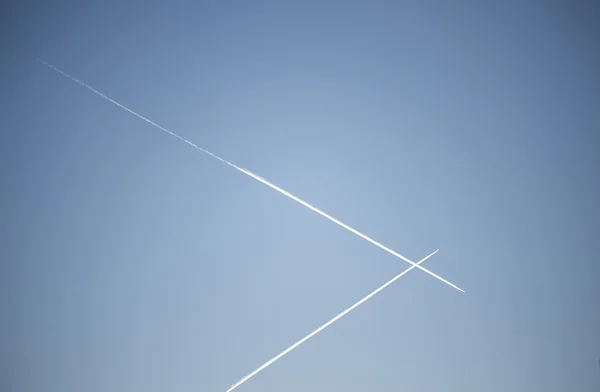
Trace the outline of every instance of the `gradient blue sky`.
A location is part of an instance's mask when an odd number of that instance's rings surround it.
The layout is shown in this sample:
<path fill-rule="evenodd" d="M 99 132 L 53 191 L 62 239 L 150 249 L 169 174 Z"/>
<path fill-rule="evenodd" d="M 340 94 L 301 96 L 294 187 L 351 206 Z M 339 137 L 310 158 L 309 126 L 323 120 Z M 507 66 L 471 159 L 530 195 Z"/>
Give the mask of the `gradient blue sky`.
<path fill-rule="evenodd" d="M 340 321 L 240 387 L 239 392 L 408 390 L 413 391 L 598 391 L 600 387 L 600 270 L 596 245 L 600 236 L 600 72 L 600 14 L 593 1 L 428 2 L 273 1 L 167 2 L 23 2 L 4 9 L 2 17 L 2 92 L 0 298 L 1 311 L 0 391 L 221 391 L 407 267 L 404 263 L 261 184 L 172 138 L 36 62 L 38 56 L 188 139 L 278 184 L 415 261 L 438 248 L 442 249 L 423 265 L 467 290 L 464 295 L 416 269 Z"/>

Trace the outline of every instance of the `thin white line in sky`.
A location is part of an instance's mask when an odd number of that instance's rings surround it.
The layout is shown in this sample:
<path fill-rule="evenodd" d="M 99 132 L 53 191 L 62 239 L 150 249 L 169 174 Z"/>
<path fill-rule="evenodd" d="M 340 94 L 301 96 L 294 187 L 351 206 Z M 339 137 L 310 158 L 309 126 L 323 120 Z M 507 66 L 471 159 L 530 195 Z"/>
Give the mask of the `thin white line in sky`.
<path fill-rule="evenodd" d="M 336 219 L 315 207 L 265 179 L 224 159 L 209 151 L 200 147 L 132 110 L 105 95 L 92 87 L 62 71 L 56 67 L 44 61 L 38 59 L 38 61 L 59 73 L 93 92 L 99 96 L 145 121 L 155 127 L 165 132 L 191 146 L 230 166 L 264 184 L 308 208 L 340 226 L 364 239 L 376 246 L 429 274 L 439 280 L 464 293 L 465 291 L 454 284 L 415 263 L 391 249 L 376 241 L 355 229 Z"/>
<path fill-rule="evenodd" d="M 363 303 L 385 288 L 423 262 L 439 251 L 438 249 L 421 260 L 405 270 L 375 290 L 360 300 L 356 303 L 333 318 L 282 352 L 268 361 L 248 375 L 243 378 L 227 390 L 227 392 L 231 392 L 245 382 L 300 345 L 326 328 Z"/>

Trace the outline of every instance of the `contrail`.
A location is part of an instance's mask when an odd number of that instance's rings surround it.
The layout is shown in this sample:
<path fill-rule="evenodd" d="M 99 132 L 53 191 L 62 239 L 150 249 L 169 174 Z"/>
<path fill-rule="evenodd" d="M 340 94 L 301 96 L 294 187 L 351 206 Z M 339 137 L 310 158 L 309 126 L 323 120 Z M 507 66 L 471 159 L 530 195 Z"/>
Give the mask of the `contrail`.
<path fill-rule="evenodd" d="M 407 273 L 411 270 L 416 267 L 439 251 L 438 249 L 410 267 L 402 272 L 386 283 L 372 292 L 362 299 L 347 309 L 333 318 L 323 325 L 300 340 L 264 364 L 248 375 L 243 378 L 227 390 L 227 392 L 231 392 L 245 382 L 294 349 L 335 322 L 382 290 Z"/>
<path fill-rule="evenodd" d="M 284 195 L 292 199 L 324 217 L 349 231 L 368 241 L 374 245 L 418 268 L 441 281 L 464 293 L 465 291 L 452 283 L 432 272 L 418 265 L 412 261 L 355 229 L 336 219 L 285 190 L 246 169 L 240 167 L 226 160 L 207 150 L 202 148 L 165 128 L 110 98 L 92 87 L 81 81 L 62 71 L 56 67 L 42 60 L 38 59 L 38 61 L 66 77 L 86 88 L 117 106 L 123 109 L 161 130 L 197 149 L 224 163 L 266 185 Z"/>

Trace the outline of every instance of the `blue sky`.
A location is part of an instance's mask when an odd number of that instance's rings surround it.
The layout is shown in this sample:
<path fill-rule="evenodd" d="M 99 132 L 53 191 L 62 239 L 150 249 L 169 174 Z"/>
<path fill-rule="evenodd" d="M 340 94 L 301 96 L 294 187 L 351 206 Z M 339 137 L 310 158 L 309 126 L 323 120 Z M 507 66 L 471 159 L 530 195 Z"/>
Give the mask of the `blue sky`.
<path fill-rule="evenodd" d="M 600 290 L 596 243 L 599 236 L 600 98 L 599 9 L 590 2 L 345 2 L 109 2 L 16 3 L 2 18 L 2 139 L 0 154 L 3 190 L 0 280 L 1 332 L 0 389 L 14 391 L 221 391 L 409 266 L 401 261 L 259 183 L 141 121 L 35 61 L 40 57 L 187 139 L 257 173 L 415 261 L 438 248 L 440 252 L 423 265 L 467 290 L 464 295 L 416 269 L 350 314 L 240 387 L 239 391 L 411 390 L 416 391 L 597 391 L 600 385 Z"/>

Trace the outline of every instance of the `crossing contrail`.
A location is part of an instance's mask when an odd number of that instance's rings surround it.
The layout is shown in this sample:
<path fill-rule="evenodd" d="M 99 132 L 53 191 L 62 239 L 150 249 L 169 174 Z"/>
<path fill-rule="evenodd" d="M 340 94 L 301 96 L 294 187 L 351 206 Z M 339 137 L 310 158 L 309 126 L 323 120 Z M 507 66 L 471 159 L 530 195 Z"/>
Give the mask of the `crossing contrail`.
<path fill-rule="evenodd" d="M 432 272 L 418 265 L 412 261 L 355 229 L 336 219 L 294 195 L 246 169 L 240 167 L 230 162 L 207 150 L 202 148 L 145 117 L 121 104 L 102 93 L 85 83 L 66 73 L 54 66 L 42 60 L 38 59 L 38 61 L 89 90 L 108 101 L 134 115 L 155 127 L 165 132 L 191 146 L 198 150 L 203 152 L 243 173 L 264 184 L 299 203 L 331 221 L 364 239 L 376 246 L 418 268 L 441 281 L 464 293 L 465 291 L 452 283 Z"/>
<path fill-rule="evenodd" d="M 315 330 L 264 364 L 248 375 L 243 378 L 227 390 L 227 392 L 231 392 L 232 391 L 248 380 L 297 347 L 332 324 L 357 307 L 391 284 L 414 268 L 419 266 L 423 262 L 439 251 L 438 249 L 402 272 L 389 281 L 372 292 L 362 299 Z"/>

